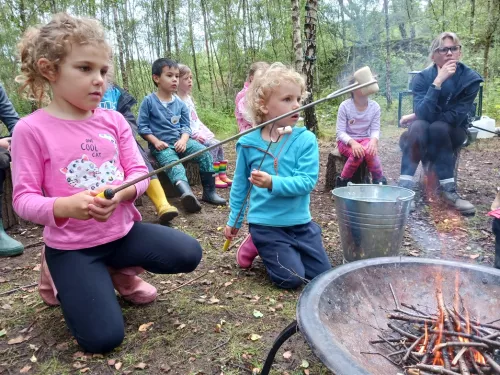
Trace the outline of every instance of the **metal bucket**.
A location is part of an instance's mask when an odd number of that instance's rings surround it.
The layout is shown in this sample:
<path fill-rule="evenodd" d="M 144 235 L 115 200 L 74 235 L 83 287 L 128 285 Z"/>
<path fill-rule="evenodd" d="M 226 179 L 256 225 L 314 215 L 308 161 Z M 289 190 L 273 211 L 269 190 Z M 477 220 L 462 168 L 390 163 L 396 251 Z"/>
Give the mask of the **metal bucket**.
<path fill-rule="evenodd" d="M 344 258 L 346 262 L 377 257 L 398 255 L 410 209 L 410 203 L 416 194 L 411 190 L 395 186 L 352 184 L 346 187 L 337 188 L 331 191 L 334 198 Z"/>

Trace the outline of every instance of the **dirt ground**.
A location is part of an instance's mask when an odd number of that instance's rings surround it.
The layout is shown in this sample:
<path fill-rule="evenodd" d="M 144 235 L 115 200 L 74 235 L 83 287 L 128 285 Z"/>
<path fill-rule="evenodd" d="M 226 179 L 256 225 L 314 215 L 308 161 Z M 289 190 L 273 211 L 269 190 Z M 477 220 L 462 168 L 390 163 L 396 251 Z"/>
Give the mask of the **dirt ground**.
<path fill-rule="evenodd" d="M 197 238 L 203 246 L 204 258 L 195 273 L 181 275 L 155 275 L 147 273 L 142 276 L 159 289 L 158 301 L 146 306 L 134 306 L 120 299 L 126 324 L 126 337 L 122 345 L 111 353 L 102 356 L 83 353 L 66 328 L 60 308 L 44 306 L 34 286 L 24 287 L 37 282 L 42 236 L 41 227 L 31 223 L 23 223 L 8 232 L 26 245 L 26 250 L 20 257 L 1 259 L 0 272 L 0 374 L 121 374 L 136 373 L 159 374 L 249 374 L 258 372 L 275 338 L 295 317 L 295 306 L 301 290 L 288 292 L 274 288 L 268 280 L 262 263 L 257 260 L 251 270 L 241 270 L 236 265 L 234 255 L 238 240 L 228 252 L 221 252 L 224 240 L 222 233 L 228 214 L 228 207 L 218 208 L 204 204 L 202 212 L 189 215 L 183 212 L 174 222 L 175 227 Z M 476 217 L 463 218 L 441 205 L 437 199 L 419 196 L 416 212 L 410 216 L 401 251 L 402 255 L 451 259 L 491 266 L 494 255 L 494 239 L 491 232 L 491 220 L 485 216 L 494 197 L 494 189 L 498 182 L 500 159 L 494 156 L 500 145 L 500 139 L 488 139 L 476 143 L 462 151 L 458 176 L 459 191 L 477 206 Z M 327 156 L 332 146 L 324 142 L 321 146 L 321 174 L 319 182 L 311 197 L 311 209 L 314 219 L 323 228 L 323 240 L 333 265 L 342 265 L 342 253 L 334 208 L 330 192 L 323 190 Z M 272 374 L 326 374 L 330 373 L 313 354 L 301 335 L 297 334 L 283 345 L 275 360 Z M 382 140 L 380 151 L 385 172 L 390 184 L 395 184 L 399 175 L 400 157 L 397 133 Z M 144 197 L 144 205 L 139 208 L 145 221 L 155 222 L 154 206 Z M 229 160 L 234 162 L 234 156 L 227 145 Z M 220 194 L 227 198 L 229 193 L 226 189 Z M 200 194 L 200 187 L 194 187 L 195 192 Z M 171 200 L 178 207 L 180 202 Z"/>

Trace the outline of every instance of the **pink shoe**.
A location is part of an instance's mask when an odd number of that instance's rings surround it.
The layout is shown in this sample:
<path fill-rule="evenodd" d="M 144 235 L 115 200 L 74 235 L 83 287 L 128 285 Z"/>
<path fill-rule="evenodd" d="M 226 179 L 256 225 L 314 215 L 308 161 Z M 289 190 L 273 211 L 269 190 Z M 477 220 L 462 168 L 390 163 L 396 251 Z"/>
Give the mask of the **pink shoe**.
<path fill-rule="evenodd" d="M 236 254 L 236 258 L 238 265 L 242 268 L 251 268 L 253 261 L 258 254 L 258 251 L 253 242 L 250 234 L 248 234 L 239 247 Z"/>
<path fill-rule="evenodd" d="M 57 306 L 60 304 L 57 298 L 57 290 L 54 284 L 47 265 L 45 257 L 45 245 L 41 252 L 41 261 L 40 276 L 38 284 L 38 290 L 40 295 L 42 299 L 47 305 L 52 306 Z"/>
<path fill-rule="evenodd" d="M 140 269 L 139 267 L 132 267 L 121 270 L 117 270 L 109 268 L 110 273 L 114 287 L 123 298 L 128 301 L 135 304 L 147 304 L 153 302 L 157 296 L 157 289 L 152 285 L 143 280 L 138 275 L 137 277 L 137 272 L 132 273 L 131 270 Z M 142 271 L 138 273 L 141 273 L 145 270 L 141 269 Z"/>

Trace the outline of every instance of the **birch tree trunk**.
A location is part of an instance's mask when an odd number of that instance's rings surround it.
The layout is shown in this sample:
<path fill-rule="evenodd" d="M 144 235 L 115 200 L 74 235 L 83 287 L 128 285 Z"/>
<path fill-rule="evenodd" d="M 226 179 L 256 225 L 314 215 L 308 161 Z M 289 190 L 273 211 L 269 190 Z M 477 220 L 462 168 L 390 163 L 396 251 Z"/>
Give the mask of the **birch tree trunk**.
<path fill-rule="evenodd" d="M 387 103 L 387 107 L 390 107 L 392 103 L 391 84 L 391 73 L 390 50 L 390 38 L 389 15 L 389 3 L 388 5 L 389 0 L 384 0 L 384 7 L 383 5 L 384 10 L 385 20 L 386 42 L 386 92 L 385 94 Z"/>
<path fill-rule="evenodd" d="M 193 29 L 193 23 L 192 0 L 188 0 L 188 14 L 189 36 L 192 55 L 194 71 L 195 73 L 195 78 L 197 85 L 199 91 L 201 91 L 201 86 L 200 86 L 198 70 L 196 55 L 194 44 Z"/>
<path fill-rule="evenodd" d="M 113 4 L 113 17 L 115 29 L 115 32 L 117 36 L 118 50 L 118 58 L 120 67 L 120 71 L 122 79 L 122 86 L 128 91 L 128 78 L 125 66 L 124 57 L 123 34 L 121 29 L 118 15 L 117 4 Z"/>
<path fill-rule="evenodd" d="M 301 38 L 301 34 L 299 16 L 300 18 L 299 4 L 299 0 L 291 0 L 292 10 L 292 17 L 293 37 L 293 41 L 292 46 L 294 51 L 295 59 L 295 68 L 297 72 L 301 72 L 303 63 L 303 54 Z"/>
<path fill-rule="evenodd" d="M 306 88 L 309 93 L 309 95 L 305 102 L 305 104 L 309 103 L 313 101 L 314 67 L 314 65 L 316 58 L 316 34 L 317 12 L 318 0 L 307 0 L 305 6 L 306 12 L 304 26 L 305 48 L 304 61 L 302 69 L 303 74 L 306 75 Z M 314 106 L 305 110 L 305 125 L 307 129 L 317 134 L 318 130 L 318 124 Z"/>
<path fill-rule="evenodd" d="M 207 23 L 206 4 L 206 0 L 201 0 L 200 3 L 201 4 L 204 28 L 205 45 L 207 56 L 208 70 L 210 82 L 210 86 L 212 103 L 212 107 L 215 108 L 215 101 L 214 86 L 212 70 L 211 55 L 209 45 L 208 34 Z"/>

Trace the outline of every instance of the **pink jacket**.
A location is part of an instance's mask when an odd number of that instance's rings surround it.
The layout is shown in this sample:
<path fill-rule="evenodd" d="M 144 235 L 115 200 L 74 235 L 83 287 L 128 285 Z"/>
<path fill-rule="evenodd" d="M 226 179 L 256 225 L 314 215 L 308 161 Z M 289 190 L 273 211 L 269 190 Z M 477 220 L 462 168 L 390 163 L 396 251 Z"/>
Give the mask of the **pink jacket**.
<path fill-rule="evenodd" d="M 249 129 L 253 127 L 252 123 L 245 119 L 244 114 L 246 110 L 245 107 L 245 95 L 249 88 L 250 82 L 245 82 L 242 90 L 236 95 L 235 102 L 235 115 L 238 125 L 240 133 Z"/>
<path fill-rule="evenodd" d="M 149 172 L 139 152 L 130 127 L 122 115 L 116 111 L 97 108 L 88 120 L 64 120 L 51 116 L 44 110 L 39 110 L 21 119 L 16 125 L 12 141 L 13 199 L 13 207 L 20 217 L 35 223 L 44 225 L 44 242 L 51 247 L 63 250 L 73 250 L 97 246 L 121 238 L 127 234 L 135 221 L 141 221 L 141 216 L 131 200 L 120 204 L 106 223 L 101 223 L 94 220 L 55 219 L 53 208 L 55 200 L 59 197 L 66 197 L 87 190 L 92 190 L 103 185 L 119 185 Z M 135 184 L 137 192 L 136 197 L 142 195 L 149 185 L 149 178 Z"/>
<path fill-rule="evenodd" d="M 190 125 L 192 133 L 190 138 L 197 140 L 201 137 L 204 141 L 200 143 L 203 143 L 216 137 L 208 128 L 199 118 L 196 111 L 194 103 L 190 95 L 184 101 L 188 108 L 190 113 Z"/>

